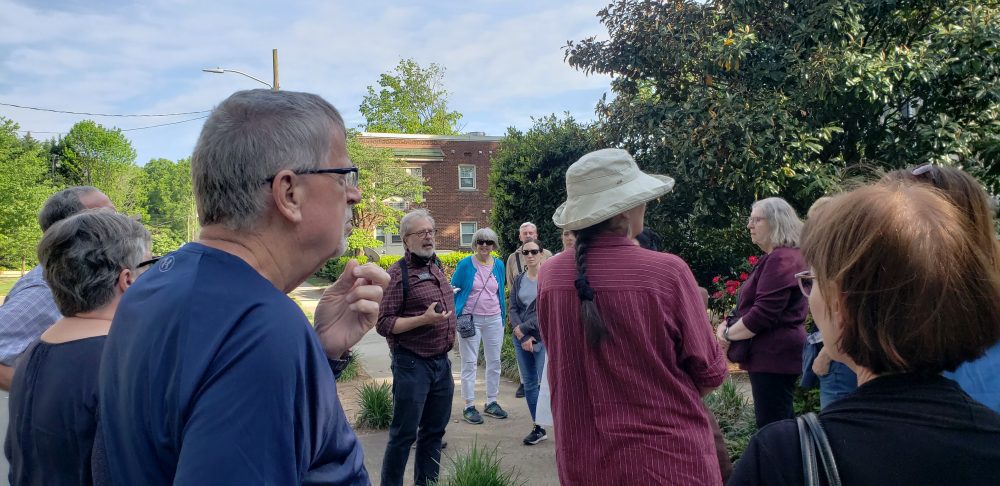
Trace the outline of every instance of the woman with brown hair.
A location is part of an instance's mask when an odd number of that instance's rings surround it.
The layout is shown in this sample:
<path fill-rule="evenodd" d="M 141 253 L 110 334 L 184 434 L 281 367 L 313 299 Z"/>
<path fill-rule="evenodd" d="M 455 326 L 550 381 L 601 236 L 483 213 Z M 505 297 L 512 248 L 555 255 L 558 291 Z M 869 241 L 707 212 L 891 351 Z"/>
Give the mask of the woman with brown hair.
<path fill-rule="evenodd" d="M 842 484 L 994 484 L 1000 475 L 1000 416 L 971 398 L 940 373 L 976 357 L 1000 339 L 1000 278 L 992 259 L 969 229 L 966 218 L 949 201 L 925 186 L 894 183 L 869 186 L 835 197 L 806 222 L 802 238 L 802 252 L 812 269 L 796 274 L 832 358 L 848 365 L 858 374 L 858 391 L 828 406 L 819 415 L 819 428 L 809 428 L 816 437 L 826 436 L 832 462 L 821 467 L 824 474 L 837 474 Z M 804 481 L 807 446 L 810 433 L 801 431 L 794 420 L 785 420 L 761 429 L 748 446 L 729 484 L 800 484 Z"/>
<path fill-rule="evenodd" d="M 670 177 L 644 174 L 625 150 L 607 148 L 582 156 L 566 173 L 567 200 L 552 216 L 557 227 L 576 231 L 576 246 L 547 260 L 539 276 L 537 306 L 542 337 L 546 345 L 554 427 L 558 432 L 555 455 L 561 484 L 722 484 L 709 419 L 700 397 L 721 384 L 726 374 L 724 358 L 714 338 L 694 277 L 686 264 L 675 255 L 650 251 L 634 245 L 631 239 L 643 230 L 646 203 L 669 193 L 675 183 Z"/>

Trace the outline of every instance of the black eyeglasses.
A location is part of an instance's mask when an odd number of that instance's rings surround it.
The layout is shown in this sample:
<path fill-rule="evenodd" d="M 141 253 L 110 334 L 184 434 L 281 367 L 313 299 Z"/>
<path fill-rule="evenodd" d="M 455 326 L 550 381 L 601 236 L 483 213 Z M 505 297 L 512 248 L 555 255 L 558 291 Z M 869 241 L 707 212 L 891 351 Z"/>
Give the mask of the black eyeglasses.
<path fill-rule="evenodd" d="M 494 245 L 495 242 L 491 240 L 483 240 L 481 239 L 476 241 L 477 245 L 490 245 L 490 246 Z"/>
<path fill-rule="evenodd" d="M 139 263 L 136 268 L 138 269 L 141 268 L 155 264 L 161 257 L 157 256 Z"/>
<path fill-rule="evenodd" d="M 798 281 L 799 287 L 803 294 L 808 298 L 813 288 L 816 277 L 811 270 L 807 270 L 796 274 L 794 276 Z"/>
<path fill-rule="evenodd" d="M 521 250 L 521 254 L 524 255 L 536 255 L 542 252 L 540 251 L 542 250 L 534 249 L 532 250 Z"/>
<path fill-rule="evenodd" d="M 340 174 L 344 175 L 347 186 L 355 188 L 358 187 L 359 179 L 359 168 L 355 166 L 354 167 L 317 169 L 303 169 L 295 170 L 292 172 L 298 175 L 323 174 Z M 265 183 L 271 183 L 275 180 L 275 175 L 265 179 Z"/>
<path fill-rule="evenodd" d="M 405 237 L 414 236 L 412 235 L 417 235 L 422 238 L 425 238 L 429 236 L 434 236 L 436 232 L 435 229 L 427 229 L 425 230 L 412 232 L 405 235 Z"/>
<path fill-rule="evenodd" d="M 940 188 L 940 181 L 939 176 L 940 172 L 937 166 L 933 164 L 926 164 L 915 169 L 911 172 L 913 176 L 919 178 L 923 176 L 929 177 L 932 184 L 936 187 Z"/>

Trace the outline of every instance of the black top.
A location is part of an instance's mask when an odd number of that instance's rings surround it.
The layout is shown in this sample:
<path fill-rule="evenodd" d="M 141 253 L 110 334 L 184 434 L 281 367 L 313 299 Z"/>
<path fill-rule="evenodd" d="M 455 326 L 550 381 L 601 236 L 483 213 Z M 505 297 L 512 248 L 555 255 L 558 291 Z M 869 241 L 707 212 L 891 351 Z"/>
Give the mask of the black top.
<path fill-rule="evenodd" d="M 10 480 L 12 485 L 78 485 L 93 484 L 91 469 L 91 457 L 97 421 L 98 372 L 106 335 L 55 344 L 36 340 L 17 361 L 9 397 L 10 419 L 5 446 L 5 453 L 10 465 Z"/>
<path fill-rule="evenodd" d="M 1000 415 L 970 398 L 952 381 L 940 376 L 892 375 L 877 378 L 859 387 L 856 392 L 830 405 L 818 415 L 829 438 L 843 485 L 996 485 L 1000 479 Z M 795 420 L 783 420 L 764 427 L 751 442 L 737 465 L 728 485 L 803 485 L 803 470 Z"/>

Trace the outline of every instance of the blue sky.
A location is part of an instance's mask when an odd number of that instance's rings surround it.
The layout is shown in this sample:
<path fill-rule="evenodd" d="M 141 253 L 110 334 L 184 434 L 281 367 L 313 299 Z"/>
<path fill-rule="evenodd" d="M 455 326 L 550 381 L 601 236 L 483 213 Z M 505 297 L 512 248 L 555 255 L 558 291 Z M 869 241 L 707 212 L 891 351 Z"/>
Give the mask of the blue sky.
<path fill-rule="evenodd" d="M 592 120 L 597 99 L 610 88 L 608 76 L 586 75 L 564 64 L 562 48 L 568 40 L 608 36 L 595 15 L 609 0 L 368 2 L 289 0 L 270 2 L 182 0 L 123 1 L 44 0 L 22 1 L 0 0 L 0 103 L 94 113 L 171 113 L 207 110 L 234 91 L 263 86 L 236 74 L 208 74 L 200 69 L 217 66 L 246 72 L 270 82 L 272 47 L 279 50 L 280 88 L 320 94 L 340 109 L 351 128 L 362 123 L 358 109 L 367 86 L 376 84 L 379 74 L 391 70 L 401 57 L 410 57 L 425 65 L 433 61 L 446 67 L 445 87 L 451 92 L 451 107 L 464 114 L 462 130 L 502 135 L 510 125 L 526 130 L 534 117 L 567 111 L 580 120 Z M 138 153 L 139 165 L 158 157 L 176 159 L 189 156 L 201 126 L 201 120 L 171 126 L 126 132 Z M 65 132 L 77 121 L 87 118 L 124 129 L 190 119 L 197 115 L 162 118 L 111 118 L 47 113 L 0 106 L 0 113 L 45 139 L 54 135 L 37 132 Z"/>

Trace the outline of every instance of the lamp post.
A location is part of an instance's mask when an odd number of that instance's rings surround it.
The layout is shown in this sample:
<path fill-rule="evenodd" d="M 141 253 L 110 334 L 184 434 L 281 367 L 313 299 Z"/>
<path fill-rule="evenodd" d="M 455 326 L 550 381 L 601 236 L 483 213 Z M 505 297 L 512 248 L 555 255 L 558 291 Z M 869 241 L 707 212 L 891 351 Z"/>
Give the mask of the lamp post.
<path fill-rule="evenodd" d="M 278 56 L 277 49 L 273 49 L 272 52 L 273 78 L 273 84 L 269 83 L 249 74 L 238 70 L 226 69 L 220 67 L 212 68 L 205 68 L 201 70 L 204 72 L 220 74 L 228 72 L 238 74 L 254 80 L 266 86 L 275 91 L 279 91 L 278 74 Z"/>

